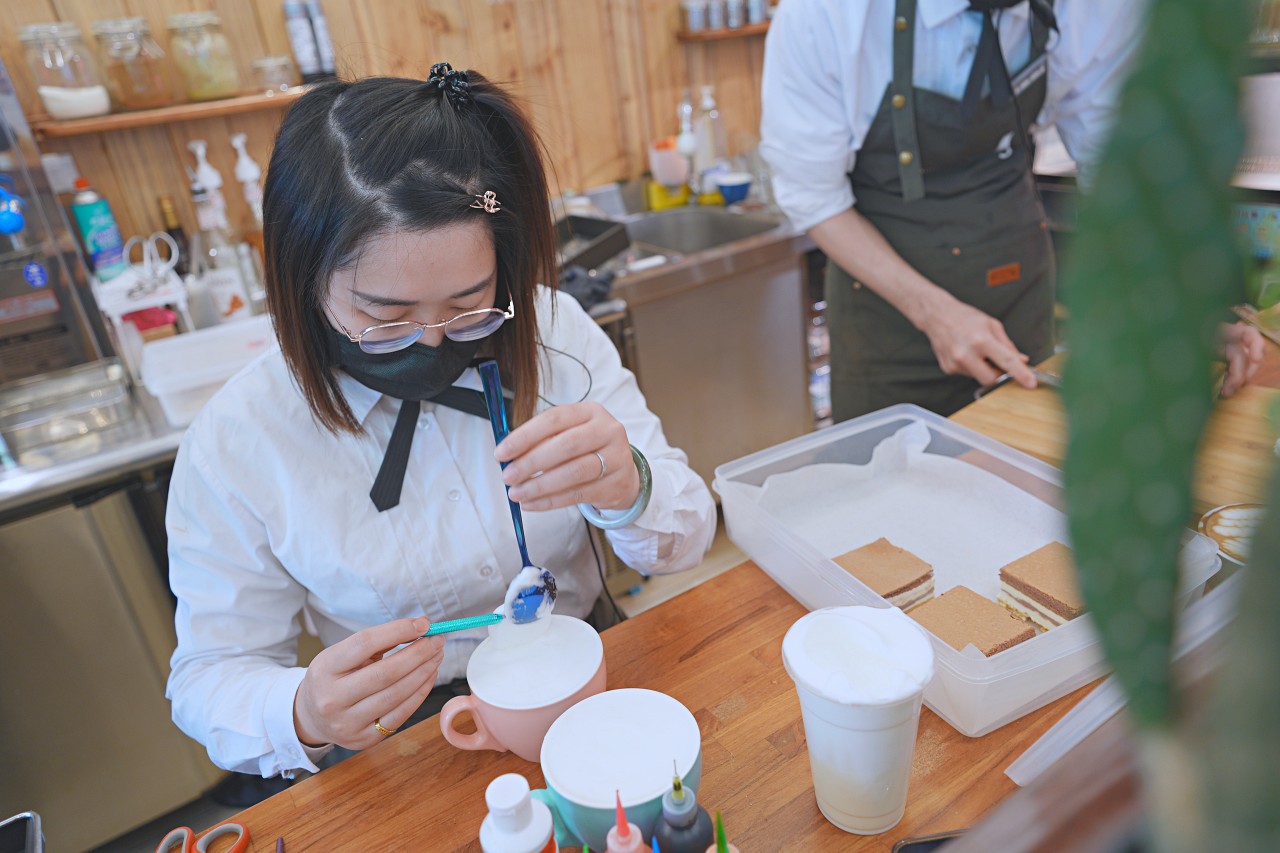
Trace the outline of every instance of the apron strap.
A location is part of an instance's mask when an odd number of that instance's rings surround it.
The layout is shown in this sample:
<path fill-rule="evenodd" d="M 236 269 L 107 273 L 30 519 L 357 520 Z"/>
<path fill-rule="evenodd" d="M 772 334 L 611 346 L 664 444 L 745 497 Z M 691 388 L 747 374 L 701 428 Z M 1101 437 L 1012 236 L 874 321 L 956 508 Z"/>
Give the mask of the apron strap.
<path fill-rule="evenodd" d="M 909 202 L 923 198 L 925 194 L 922 167 L 916 125 L 913 80 L 916 0 L 896 0 L 894 25 L 893 76 L 891 87 L 892 124 L 903 199 Z"/>

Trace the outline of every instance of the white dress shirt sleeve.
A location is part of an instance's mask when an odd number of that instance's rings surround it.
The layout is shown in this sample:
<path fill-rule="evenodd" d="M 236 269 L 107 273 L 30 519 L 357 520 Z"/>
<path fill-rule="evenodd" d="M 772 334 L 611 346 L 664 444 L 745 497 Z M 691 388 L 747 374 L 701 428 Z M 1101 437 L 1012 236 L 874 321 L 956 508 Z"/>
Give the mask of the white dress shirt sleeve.
<path fill-rule="evenodd" d="M 1088 187 L 1102 149 L 1114 125 L 1121 89 L 1141 46 L 1149 0 L 1117 0 L 1105 3 L 1072 1 L 1059 6 L 1060 33 L 1050 47 L 1049 89 L 1040 125 L 1055 124 L 1067 150 L 1078 166 L 1081 183 Z"/>
<path fill-rule="evenodd" d="M 837 24 L 828 18 L 826 7 L 808 0 L 788 0 L 779 6 L 767 36 L 762 81 L 761 153 L 773 172 L 773 188 L 776 200 L 796 228 L 806 230 L 850 208 L 855 200 L 848 177 L 863 139 L 855 139 L 848 118 L 851 106 L 845 102 L 857 89 L 856 82 L 841 76 L 842 63 L 853 67 L 849 49 L 842 50 L 837 40 Z"/>
<path fill-rule="evenodd" d="M 557 324 L 563 324 L 576 344 L 574 351 L 591 373 L 591 390 L 587 399 L 603 405 L 626 429 L 629 442 L 644 454 L 653 472 L 653 492 L 647 508 L 631 526 L 605 532 L 616 554 L 626 564 L 645 574 L 673 573 L 696 566 L 704 557 L 715 534 L 716 518 L 714 500 L 702 479 L 688 466 L 685 452 L 669 446 L 658 417 L 649 409 L 632 373 L 623 367 L 616 348 L 599 326 L 567 294 L 557 294 Z"/>
<path fill-rule="evenodd" d="M 298 739 L 293 720 L 293 699 L 306 669 L 296 665 L 299 619 L 307 591 L 284 570 L 271 552 L 262 522 L 222 484 L 206 456 L 201 442 L 215 438 L 201 431 L 199 419 L 183 442 L 173 471 L 167 515 L 171 586 L 178 599 L 176 622 L 178 645 L 172 657 L 167 693 L 176 725 L 206 746 L 213 763 L 226 769 L 269 777 L 297 769 L 318 770 L 314 762 L 329 749 L 305 747 Z"/>

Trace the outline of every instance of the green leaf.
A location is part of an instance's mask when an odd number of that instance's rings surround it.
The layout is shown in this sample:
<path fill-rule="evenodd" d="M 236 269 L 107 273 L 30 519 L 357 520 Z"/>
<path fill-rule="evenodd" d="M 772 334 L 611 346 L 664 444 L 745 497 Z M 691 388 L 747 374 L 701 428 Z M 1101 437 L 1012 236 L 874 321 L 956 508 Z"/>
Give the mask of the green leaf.
<path fill-rule="evenodd" d="M 1243 266 L 1231 228 L 1229 184 L 1244 140 L 1237 113 L 1237 86 L 1251 4 L 1244 1 L 1156 0 L 1138 65 L 1123 92 L 1117 126 L 1097 170 L 1095 189 L 1084 205 L 1062 286 L 1072 319 L 1071 351 L 1063 384 L 1070 430 L 1065 475 L 1070 531 L 1086 600 L 1106 652 L 1140 726 L 1168 725 L 1175 712 L 1169 667 L 1180 536 L 1190 514 L 1194 455 L 1212 405 L 1209 366 L 1214 355 L 1217 318 L 1242 286 Z"/>

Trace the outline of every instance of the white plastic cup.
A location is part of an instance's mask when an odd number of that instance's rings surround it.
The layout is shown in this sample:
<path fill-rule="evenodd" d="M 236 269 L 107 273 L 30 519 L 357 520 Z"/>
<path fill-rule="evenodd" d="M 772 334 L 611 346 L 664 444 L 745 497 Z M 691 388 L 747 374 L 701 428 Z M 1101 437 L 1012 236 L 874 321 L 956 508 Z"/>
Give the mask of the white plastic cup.
<path fill-rule="evenodd" d="M 821 812 L 832 824 L 849 833 L 868 835 L 884 833 L 899 823 L 905 811 L 910 771 L 924 689 L 933 674 L 933 647 L 924 632 L 898 609 L 854 606 L 816 610 L 795 622 L 783 642 L 783 665 L 795 683 L 801 707 L 816 799 Z M 859 660 L 852 694 L 830 679 L 814 676 L 825 664 L 806 651 L 804 635 L 820 623 L 830 626 L 831 620 L 848 618 L 869 629 L 857 631 L 874 637 L 873 648 L 825 643 L 828 661 Z M 867 701 L 850 701 L 849 696 L 858 694 L 857 679 L 877 681 L 877 687 L 863 694 Z M 899 663 L 908 671 L 903 678 L 893 671 Z"/>
<path fill-rule="evenodd" d="M 725 5 L 724 0 L 709 0 L 707 8 L 707 25 L 710 30 L 720 30 L 725 29 Z"/>
<path fill-rule="evenodd" d="M 707 0 L 684 0 L 683 4 L 686 14 L 686 24 L 688 32 L 697 32 L 704 31 L 707 27 Z"/>
<path fill-rule="evenodd" d="M 726 0 L 726 19 L 727 27 L 731 29 L 741 28 L 745 20 L 745 0 Z"/>

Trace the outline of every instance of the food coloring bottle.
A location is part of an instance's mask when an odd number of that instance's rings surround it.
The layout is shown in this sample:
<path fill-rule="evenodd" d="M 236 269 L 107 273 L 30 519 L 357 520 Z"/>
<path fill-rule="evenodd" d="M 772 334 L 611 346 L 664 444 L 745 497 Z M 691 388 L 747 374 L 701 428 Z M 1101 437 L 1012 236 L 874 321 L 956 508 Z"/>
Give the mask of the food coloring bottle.
<path fill-rule="evenodd" d="M 628 820 L 620 799 L 620 794 L 615 790 L 616 802 L 616 825 L 608 831 L 606 853 L 644 853 L 644 842 L 639 828 Z"/>
<path fill-rule="evenodd" d="M 545 804 L 531 797 L 529 784 L 522 775 L 513 773 L 496 777 L 486 789 L 485 798 L 489 811 L 480 828 L 479 839 L 483 853 L 559 853 L 551 813 Z"/>
<path fill-rule="evenodd" d="M 715 841 L 711 846 L 707 847 L 705 853 L 739 853 L 738 848 L 733 845 L 728 843 L 724 832 L 723 823 L 719 809 L 716 814 L 715 827 Z"/>
<path fill-rule="evenodd" d="M 715 843 L 713 822 L 706 810 L 696 804 L 695 792 L 690 788 L 684 786 L 680 777 L 675 775 L 671 789 L 664 794 L 662 801 L 662 818 L 655 827 L 653 837 L 660 845 L 663 853 L 700 853 Z"/>

